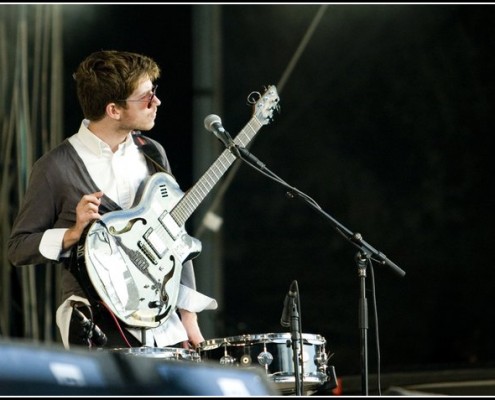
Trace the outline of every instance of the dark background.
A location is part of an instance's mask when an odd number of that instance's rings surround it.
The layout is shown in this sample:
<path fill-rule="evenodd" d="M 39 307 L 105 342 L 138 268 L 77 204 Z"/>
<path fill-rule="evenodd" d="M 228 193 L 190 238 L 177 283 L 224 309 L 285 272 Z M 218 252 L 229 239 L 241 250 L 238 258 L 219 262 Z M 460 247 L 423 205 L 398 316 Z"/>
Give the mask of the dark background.
<path fill-rule="evenodd" d="M 407 272 L 403 278 L 387 266 L 376 264 L 367 269 L 366 292 L 369 308 L 368 338 L 371 373 L 377 370 L 376 328 L 378 323 L 382 372 L 486 366 L 494 362 L 492 285 L 494 281 L 492 188 L 493 116 L 495 9 L 492 5 L 329 5 L 280 93 L 281 110 L 269 125 L 262 127 L 250 150 L 282 179 L 313 198 L 327 214 L 353 232 L 360 232 L 366 241 Z M 338 375 L 360 373 L 360 333 L 357 316 L 361 285 L 354 256 L 358 250 L 335 231 L 330 220 L 297 198 L 289 199 L 285 188 L 242 164 L 226 194 L 223 212 L 223 303 L 216 313 L 219 337 L 289 331 L 279 325 L 283 301 L 293 279 L 298 281 L 303 332 L 325 336 Z M 163 69 L 158 91 L 162 103 L 153 135 L 165 145 L 176 177 L 184 190 L 192 185 L 192 70 L 198 60 L 192 59 L 191 8 L 211 5 L 68 5 L 64 7 L 64 35 L 67 137 L 78 129 L 81 117 L 70 75 L 82 59 L 92 51 L 111 48 L 142 52 L 156 59 Z M 320 5 L 222 5 L 223 75 L 223 124 L 232 135 L 241 130 L 253 113 L 245 103 L 249 93 L 280 82 Z"/>

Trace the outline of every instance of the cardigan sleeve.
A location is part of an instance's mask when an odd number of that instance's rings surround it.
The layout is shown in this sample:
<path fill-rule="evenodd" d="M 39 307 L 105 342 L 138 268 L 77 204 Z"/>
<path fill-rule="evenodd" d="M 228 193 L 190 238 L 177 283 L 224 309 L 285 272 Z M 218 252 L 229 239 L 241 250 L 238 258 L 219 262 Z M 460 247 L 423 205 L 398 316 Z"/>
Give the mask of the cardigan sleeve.
<path fill-rule="evenodd" d="M 56 228 L 70 228 L 75 222 L 76 216 L 75 211 L 77 204 L 83 195 L 97 190 L 95 185 L 73 147 L 72 147 L 67 139 L 58 146 L 38 159 L 33 165 L 30 175 L 28 185 L 20 206 L 18 214 L 14 221 L 7 245 L 8 259 L 15 266 L 45 263 L 54 260 L 44 257 L 39 250 L 39 246 L 44 234 L 48 230 Z M 101 208 L 106 208 L 113 205 L 104 203 Z"/>
<path fill-rule="evenodd" d="M 51 183 L 49 171 L 43 171 L 43 163 L 36 162 L 33 166 L 29 179 L 29 183 L 20 207 L 19 212 L 14 222 L 10 236 L 7 244 L 9 261 L 15 266 L 43 263 L 49 261 L 39 252 L 39 245 L 45 231 L 53 226 L 57 218 L 55 205 L 56 203 L 55 197 L 57 194 Z"/>

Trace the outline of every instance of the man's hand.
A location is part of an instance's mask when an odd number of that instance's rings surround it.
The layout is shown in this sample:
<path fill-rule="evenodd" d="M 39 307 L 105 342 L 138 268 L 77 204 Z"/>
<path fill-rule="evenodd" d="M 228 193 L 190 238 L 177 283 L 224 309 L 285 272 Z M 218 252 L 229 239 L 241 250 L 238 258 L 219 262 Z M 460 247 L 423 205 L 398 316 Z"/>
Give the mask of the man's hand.
<path fill-rule="evenodd" d="M 98 211 L 101 201 L 101 197 L 103 196 L 103 192 L 99 191 L 91 194 L 84 195 L 76 206 L 76 220 L 75 225 L 68 229 L 65 234 L 63 240 L 63 251 L 67 250 L 79 241 L 84 230 L 91 221 L 102 218 Z"/>
<path fill-rule="evenodd" d="M 197 319 L 197 314 L 183 309 L 179 309 L 180 314 L 182 323 L 186 330 L 188 336 L 189 342 L 184 343 L 184 347 L 188 348 L 192 346 L 192 347 L 196 348 L 205 340 L 200 330 Z"/>

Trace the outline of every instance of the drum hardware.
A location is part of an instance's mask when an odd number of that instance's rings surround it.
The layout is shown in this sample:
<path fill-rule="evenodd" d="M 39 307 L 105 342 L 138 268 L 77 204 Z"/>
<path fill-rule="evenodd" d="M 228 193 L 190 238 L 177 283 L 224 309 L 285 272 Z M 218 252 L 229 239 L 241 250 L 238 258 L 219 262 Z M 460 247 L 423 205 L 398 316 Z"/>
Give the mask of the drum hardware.
<path fill-rule="evenodd" d="M 318 366 L 318 370 L 323 371 L 321 372 L 326 372 L 327 366 L 329 359 L 328 355 L 324 352 L 320 352 L 314 355 L 314 363 Z"/>
<path fill-rule="evenodd" d="M 258 354 L 257 359 L 259 364 L 264 367 L 266 373 L 268 373 L 268 368 L 271 363 L 272 363 L 274 358 L 272 354 L 269 352 L 267 350 L 266 342 L 264 342 L 263 350 L 262 352 Z"/>
<path fill-rule="evenodd" d="M 295 395 L 295 374 L 290 333 L 268 333 L 259 335 L 245 334 L 240 336 L 206 340 L 200 345 L 198 350 L 202 361 L 213 361 L 241 368 L 263 368 L 269 379 L 273 381 L 282 394 Z M 303 367 L 301 377 L 304 384 L 304 392 L 311 393 L 315 391 L 329 380 L 327 368 L 328 357 L 324 347 L 327 341 L 320 335 L 303 334 L 300 366 Z"/>
<path fill-rule="evenodd" d="M 244 354 L 240 359 L 240 363 L 241 365 L 246 367 L 251 365 L 252 360 L 250 356 L 248 354 Z"/>
<path fill-rule="evenodd" d="M 127 355 L 146 357 L 163 359 L 170 360 L 180 361 L 201 362 L 201 355 L 196 351 L 191 349 L 168 347 L 164 347 L 158 348 L 147 346 L 140 346 L 142 347 L 120 348 L 115 348 L 108 350 L 110 351 L 120 353 Z"/>
<path fill-rule="evenodd" d="M 224 346 L 224 355 L 220 360 L 220 364 L 225 365 L 234 365 L 235 361 L 237 360 L 229 354 L 228 355 L 227 345 L 226 343 Z"/>

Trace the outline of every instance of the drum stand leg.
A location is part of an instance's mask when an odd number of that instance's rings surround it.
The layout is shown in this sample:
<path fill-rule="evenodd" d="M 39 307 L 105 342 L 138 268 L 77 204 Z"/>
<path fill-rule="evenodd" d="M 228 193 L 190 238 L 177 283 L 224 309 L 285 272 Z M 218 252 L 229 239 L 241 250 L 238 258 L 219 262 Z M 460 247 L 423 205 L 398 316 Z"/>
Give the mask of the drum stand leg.
<path fill-rule="evenodd" d="M 141 346 L 146 346 L 147 344 L 147 338 L 146 333 L 147 333 L 145 328 L 141 328 Z"/>

